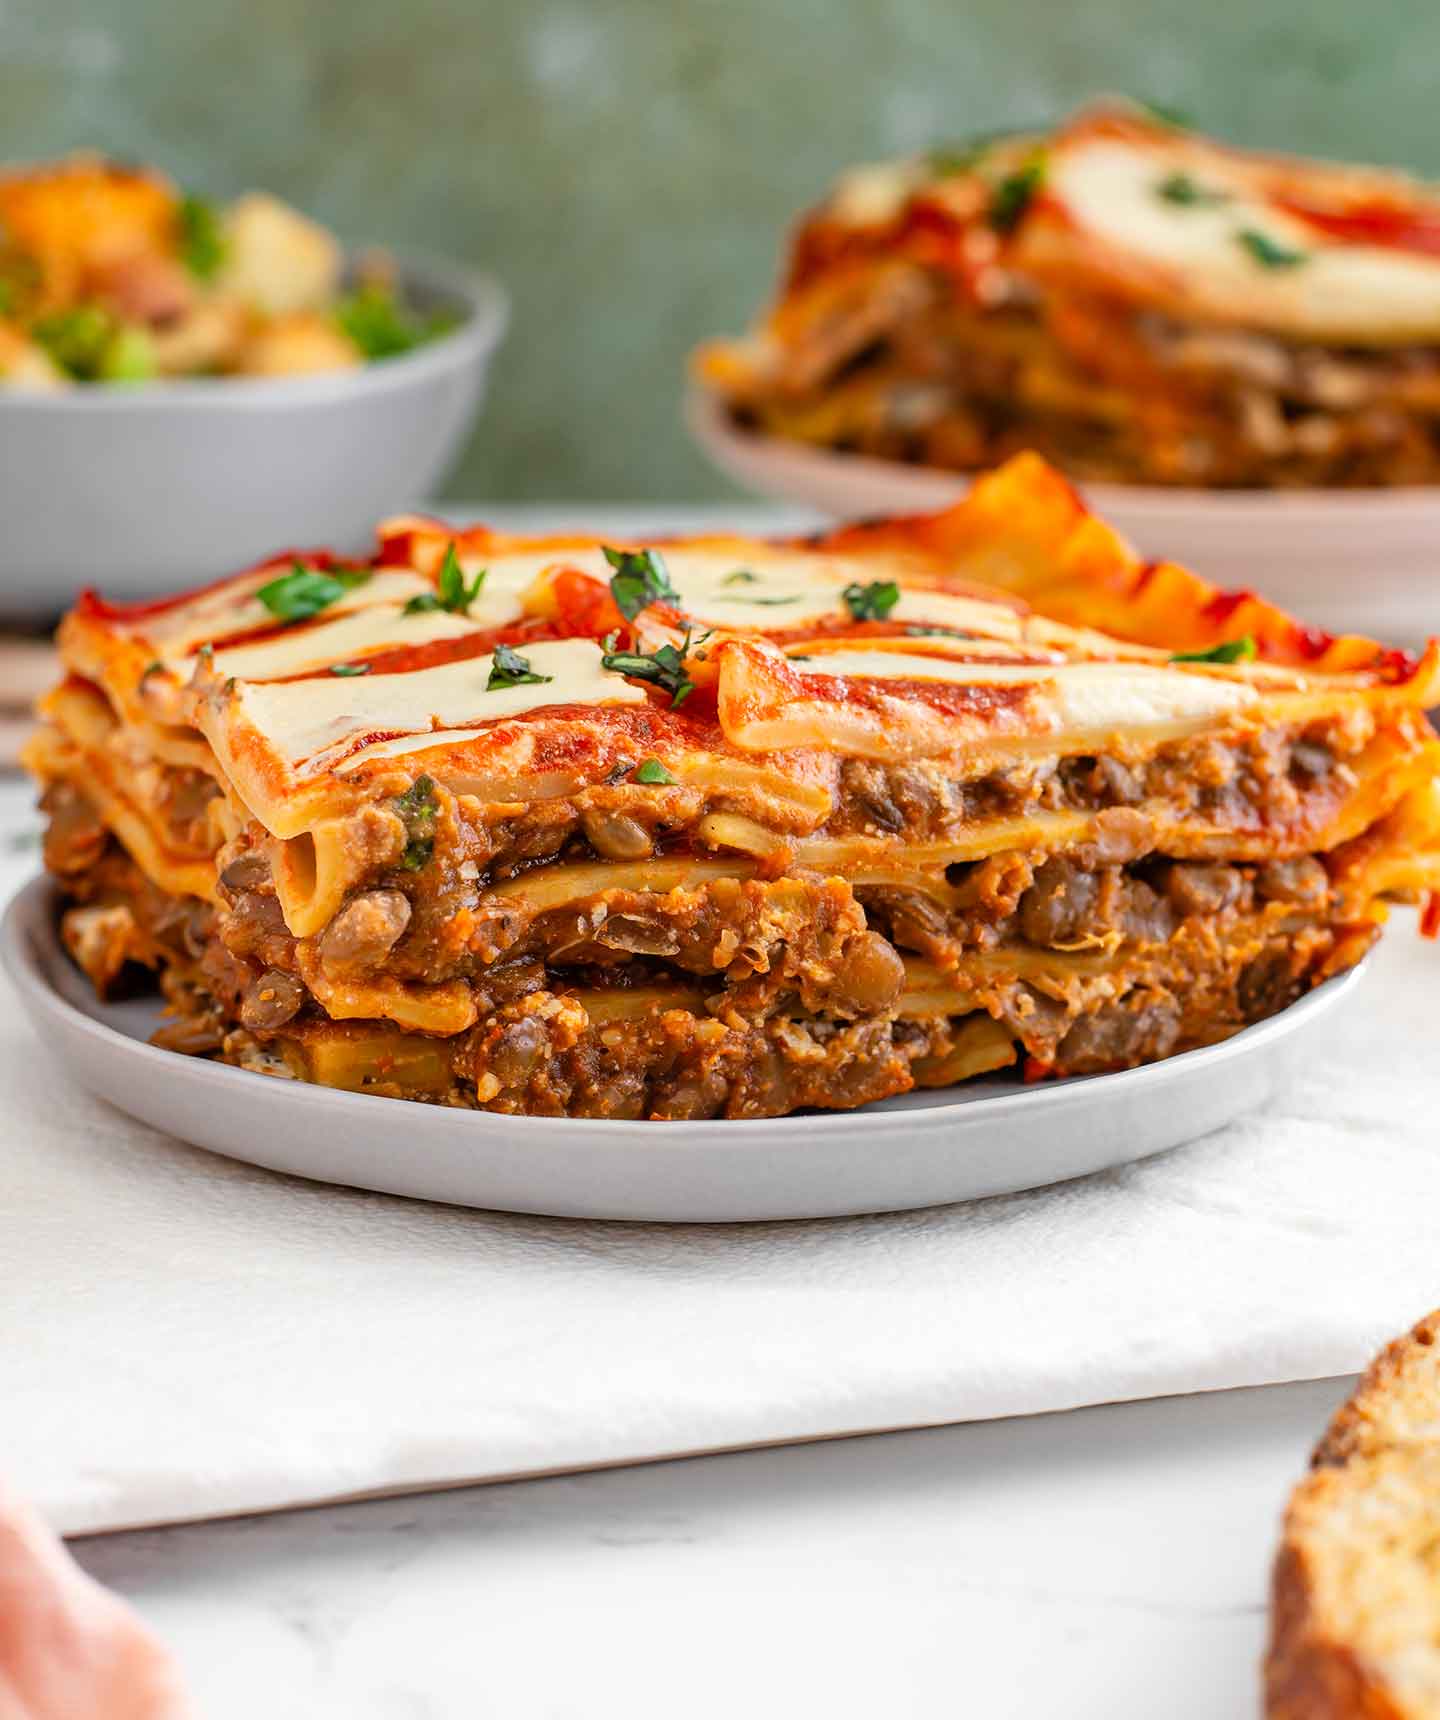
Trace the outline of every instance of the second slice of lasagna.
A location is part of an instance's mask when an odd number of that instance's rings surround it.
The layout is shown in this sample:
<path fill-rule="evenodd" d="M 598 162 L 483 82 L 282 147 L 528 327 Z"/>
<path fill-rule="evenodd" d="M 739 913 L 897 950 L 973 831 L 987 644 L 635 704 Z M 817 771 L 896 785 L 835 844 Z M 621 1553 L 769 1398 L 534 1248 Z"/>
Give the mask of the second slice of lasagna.
<path fill-rule="evenodd" d="M 650 543 L 517 537 L 412 518 L 388 523 L 368 564 L 288 559 L 167 603 L 128 609 L 85 598 L 61 629 L 65 671 L 29 760 L 45 785 L 47 862 L 63 888 L 66 944 L 102 992 L 137 965 L 157 971 L 171 1011 L 161 1042 L 273 1075 L 507 1113 L 673 1119 L 841 1108 L 1002 1069 L 1032 1078 L 1116 1070 L 1224 1039 L 1361 959 L 1394 899 L 1425 902 L 1440 883 L 1440 746 L 1422 714 L 1440 691 L 1440 651 L 1417 662 L 1361 639 L 1315 635 L 1248 594 L 1221 595 L 1177 567 L 1144 565 L 1031 456 L 989 477 L 950 512 L 778 544 L 719 536 Z"/>

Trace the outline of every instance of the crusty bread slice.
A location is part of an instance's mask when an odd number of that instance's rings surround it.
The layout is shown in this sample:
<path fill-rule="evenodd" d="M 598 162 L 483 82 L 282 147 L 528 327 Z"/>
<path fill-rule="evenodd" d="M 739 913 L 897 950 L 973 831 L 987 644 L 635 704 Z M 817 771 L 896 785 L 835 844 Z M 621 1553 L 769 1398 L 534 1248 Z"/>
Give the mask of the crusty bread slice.
<path fill-rule="evenodd" d="M 1312 1458 L 1312 1472 L 1292 1494 L 1273 1577 L 1271 1637 L 1265 1670 L 1266 1712 L 1271 1720 L 1440 1720 L 1440 1315 L 1437 1311 L 1380 1354 L 1349 1401 L 1339 1410 Z"/>

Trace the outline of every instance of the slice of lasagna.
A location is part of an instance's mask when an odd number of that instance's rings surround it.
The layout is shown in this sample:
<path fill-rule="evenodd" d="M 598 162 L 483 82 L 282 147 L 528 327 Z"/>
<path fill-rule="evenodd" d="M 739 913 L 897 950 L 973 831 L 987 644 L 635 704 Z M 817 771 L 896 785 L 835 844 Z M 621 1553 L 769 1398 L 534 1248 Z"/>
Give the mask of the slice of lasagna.
<path fill-rule="evenodd" d="M 850 172 L 795 231 L 778 302 L 749 338 L 702 348 L 697 372 L 743 425 L 827 447 L 966 470 L 1032 447 L 1081 479 L 1196 486 L 1398 485 L 1440 483 L 1440 194 L 1396 172 L 1238 152 L 1127 106 L 1089 110 L 1052 131 L 994 137 L 967 148 Z"/>
<path fill-rule="evenodd" d="M 1391 900 L 1424 901 L 1440 883 L 1440 746 L 1422 712 L 1440 693 L 1440 647 L 1418 662 L 1360 639 L 1315 635 L 1249 594 L 1221 595 L 1178 567 L 1144 565 L 1030 455 L 986 479 L 952 511 L 780 543 L 717 537 L 617 545 L 581 536 L 529 539 L 405 518 L 384 525 L 373 563 L 347 567 L 315 554 L 270 565 L 166 603 L 123 609 L 86 596 L 60 630 L 66 672 L 28 760 L 45 785 L 47 863 L 62 888 L 64 941 L 103 994 L 136 965 L 157 971 L 170 1009 L 160 1044 L 326 1085 L 511 1113 L 669 1119 L 839 1108 L 1003 1069 L 1031 1078 L 1115 1070 L 1223 1039 L 1361 959 Z"/>

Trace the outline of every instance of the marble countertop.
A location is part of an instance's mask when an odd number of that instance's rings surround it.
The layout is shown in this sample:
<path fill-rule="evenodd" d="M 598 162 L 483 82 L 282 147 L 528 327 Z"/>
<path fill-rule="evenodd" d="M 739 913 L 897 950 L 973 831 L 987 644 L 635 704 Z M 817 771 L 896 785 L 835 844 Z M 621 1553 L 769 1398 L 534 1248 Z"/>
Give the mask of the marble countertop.
<path fill-rule="evenodd" d="M 1335 1381 L 1094 1408 L 1070 1413 L 750 1452 L 83 1540 L 71 1544 L 86 1569 L 130 1598 L 180 1654 L 204 1720 L 586 1720 L 613 1713 L 635 1720 L 733 1720 L 734 1715 L 824 1715 L 830 1720 L 982 1713 L 994 1720 L 1099 1720 L 1164 1713 L 1168 1720 L 1241 1720 L 1257 1712 L 1269 1561 L 1285 1496 L 1345 1383 Z"/>

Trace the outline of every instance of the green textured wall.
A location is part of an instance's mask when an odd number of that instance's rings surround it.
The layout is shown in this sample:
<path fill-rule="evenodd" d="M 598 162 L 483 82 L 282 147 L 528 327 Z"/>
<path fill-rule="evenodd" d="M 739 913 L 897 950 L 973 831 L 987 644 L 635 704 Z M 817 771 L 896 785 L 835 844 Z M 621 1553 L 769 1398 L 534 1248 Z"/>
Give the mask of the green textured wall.
<path fill-rule="evenodd" d="M 1440 7 L 1435 1 L 1095 0 L 970 0 L 700 0 L 668 6 L 661 0 L 490 0 L 4 0 L 0 7 L 0 155 L 42 155 L 85 144 L 155 161 L 212 194 L 261 184 L 287 195 L 349 236 L 431 248 L 490 266 L 508 282 L 516 311 L 488 410 L 449 493 L 491 497 L 686 498 L 725 493 L 687 444 L 676 414 L 684 355 L 697 336 L 741 327 L 770 277 L 781 223 L 841 165 L 1002 123 L 1046 118 L 1098 89 L 1148 94 L 1239 140 L 1395 161 L 1440 174 Z"/>

